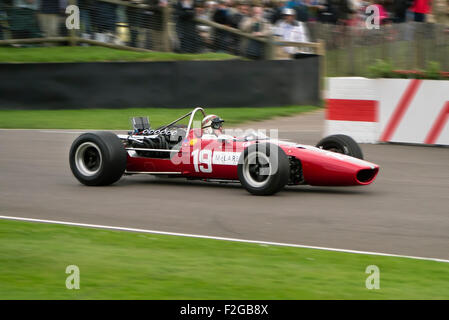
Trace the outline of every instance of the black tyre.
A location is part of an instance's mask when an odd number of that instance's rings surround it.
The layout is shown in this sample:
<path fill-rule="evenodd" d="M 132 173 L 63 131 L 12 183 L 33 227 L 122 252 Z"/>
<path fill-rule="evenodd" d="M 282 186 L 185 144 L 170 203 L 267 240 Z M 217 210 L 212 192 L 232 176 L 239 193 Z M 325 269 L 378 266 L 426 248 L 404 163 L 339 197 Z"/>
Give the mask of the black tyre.
<path fill-rule="evenodd" d="M 289 177 L 289 161 L 284 151 L 277 145 L 266 143 L 257 143 L 250 146 L 243 151 L 240 157 L 238 167 L 238 176 L 241 183 L 249 192 L 255 195 L 271 195 L 279 191 L 288 183 Z"/>
<path fill-rule="evenodd" d="M 316 147 L 350 156 L 361 159 L 363 159 L 363 154 L 361 149 L 357 142 L 349 136 L 341 134 L 336 135 L 332 135 L 324 138 L 317 143 Z"/>
<path fill-rule="evenodd" d="M 89 186 L 100 186 L 109 185 L 119 180 L 126 169 L 127 157 L 126 151 L 123 144 L 117 136 L 110 132 L 97 132 L 93 133 L 86 133 L 79 136 L 72 144 L 69 157 L 70 167 L 75 177 L 82 183 Z"/>

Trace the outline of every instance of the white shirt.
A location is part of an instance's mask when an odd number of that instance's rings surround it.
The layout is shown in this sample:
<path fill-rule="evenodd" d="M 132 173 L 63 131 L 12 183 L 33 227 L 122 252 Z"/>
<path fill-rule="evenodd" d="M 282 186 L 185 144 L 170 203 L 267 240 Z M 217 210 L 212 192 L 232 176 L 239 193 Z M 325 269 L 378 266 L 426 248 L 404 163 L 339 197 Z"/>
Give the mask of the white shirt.
<path fill-rule="evenodd" d="M 295 21 L 297 25 L 293 25 L 284 21 L 281 21 L 276 24 L 274 31 L 275 35 L 281 37 L 283 41 L 294 42 L 310 42 L 307 29 L 305 25 L 299 21 Z M 301 52 L 305 53 L 309 53 L 308 48 L 288 47 L 283 47 L 284 51 L 290 54 L 293 54 Z"/>

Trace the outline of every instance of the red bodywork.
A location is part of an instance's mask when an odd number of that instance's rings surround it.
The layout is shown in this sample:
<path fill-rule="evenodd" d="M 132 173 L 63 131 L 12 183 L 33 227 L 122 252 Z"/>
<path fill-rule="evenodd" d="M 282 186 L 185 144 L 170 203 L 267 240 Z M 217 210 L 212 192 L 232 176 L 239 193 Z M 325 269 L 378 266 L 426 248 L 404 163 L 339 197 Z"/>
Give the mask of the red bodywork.
<path fill-rule="evenodd" d="M 172 174 L 183 177 L 189 178 L 231 180 L 238 180 L 237 169 L 238 159 L 246 147 L 257 141 L 236 141 L 232 139 L 209 139 L 201 138 L 197 131 L 192 130 L 183 142 L 179 152 L 171 154 L 171 158 L 164 159 L 140 157 L 128 150 L 127 173 Z M 301 184 L 306 184 L 318 186 L 338 186 L 367 185 L 374 181 L 379 169 L 378 165 L 359 159 L 310 146 L 281 141 L 268 140 L 259 142 L 268 142 L 279 145 L 286 155 L 297 159 L 301 162 L 303 178 Z"/>

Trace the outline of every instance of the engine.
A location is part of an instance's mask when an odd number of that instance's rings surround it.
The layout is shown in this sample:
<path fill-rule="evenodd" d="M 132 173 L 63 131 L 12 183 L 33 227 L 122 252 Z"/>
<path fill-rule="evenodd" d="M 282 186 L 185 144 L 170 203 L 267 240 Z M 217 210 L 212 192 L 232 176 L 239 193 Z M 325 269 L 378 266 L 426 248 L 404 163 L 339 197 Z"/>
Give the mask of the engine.
<path fill-rule="evenodd" d="M 186 134 L 186 130 L 182 127 L 178 125 L 173 125 L 169 127 L 162 127 L 158 129 L 151 129 L 148 117 L 134 117 L 132 119 L 133 131 L 128 132 L 128 145 L 137 149 L 150 149 L 149 151 L 141 150 L 136 150 L 137 154 L 142 157 L 161 158 L 169 158 L 171 153 L 162 151 L 160 150 L 171 150 L 180 142 Z"/>
<path fill-rule="evenodd" d="M 130 146 L 134 148 L 143 149 L 153 149 L 148 151 L 140 150 L 136 150 L 137 155 L 142 157 L 161 158 L 169 158 L 171 153 L 172 152 L 168 152 L 160 151 L 159 150 L 170 150 L 174 148 L 181 141 L 185 134 L 185 130 L 181 128 L 172 128 L 171 130 L 167 129 L 161 130 L 144 130 L 141 132 L 133 133 L 128 140 Z M 158 151 L 153 150 L 158 148 Z"/>

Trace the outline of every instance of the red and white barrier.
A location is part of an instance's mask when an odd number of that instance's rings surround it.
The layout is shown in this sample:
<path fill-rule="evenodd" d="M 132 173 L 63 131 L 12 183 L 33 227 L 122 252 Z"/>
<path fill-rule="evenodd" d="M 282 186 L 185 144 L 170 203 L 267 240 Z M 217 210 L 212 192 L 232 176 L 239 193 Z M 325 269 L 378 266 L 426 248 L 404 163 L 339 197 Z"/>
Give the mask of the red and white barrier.
<path fill-rule="evenodd" d="M 373 143 L 377 141 L 378 135 L 378 95 L 371 79 L 361 78 L 328 78 L 328 85 L 329 90 L 327 99 L 325 135 L 344 133 L 354 138 L 357 142 L 368 143 Z"/>
<path fill-rule="evenodd" d="M 327 100 L 326 117 L 326 135 L 340 133 L 350 135 L 358 142 L 366 143 L 385 142 L 393 142 L 416 143 L 449 145 L 449 81 L 435 80 L 343 78 L 328 78 L 328 85 L 329 91 Z"/>

